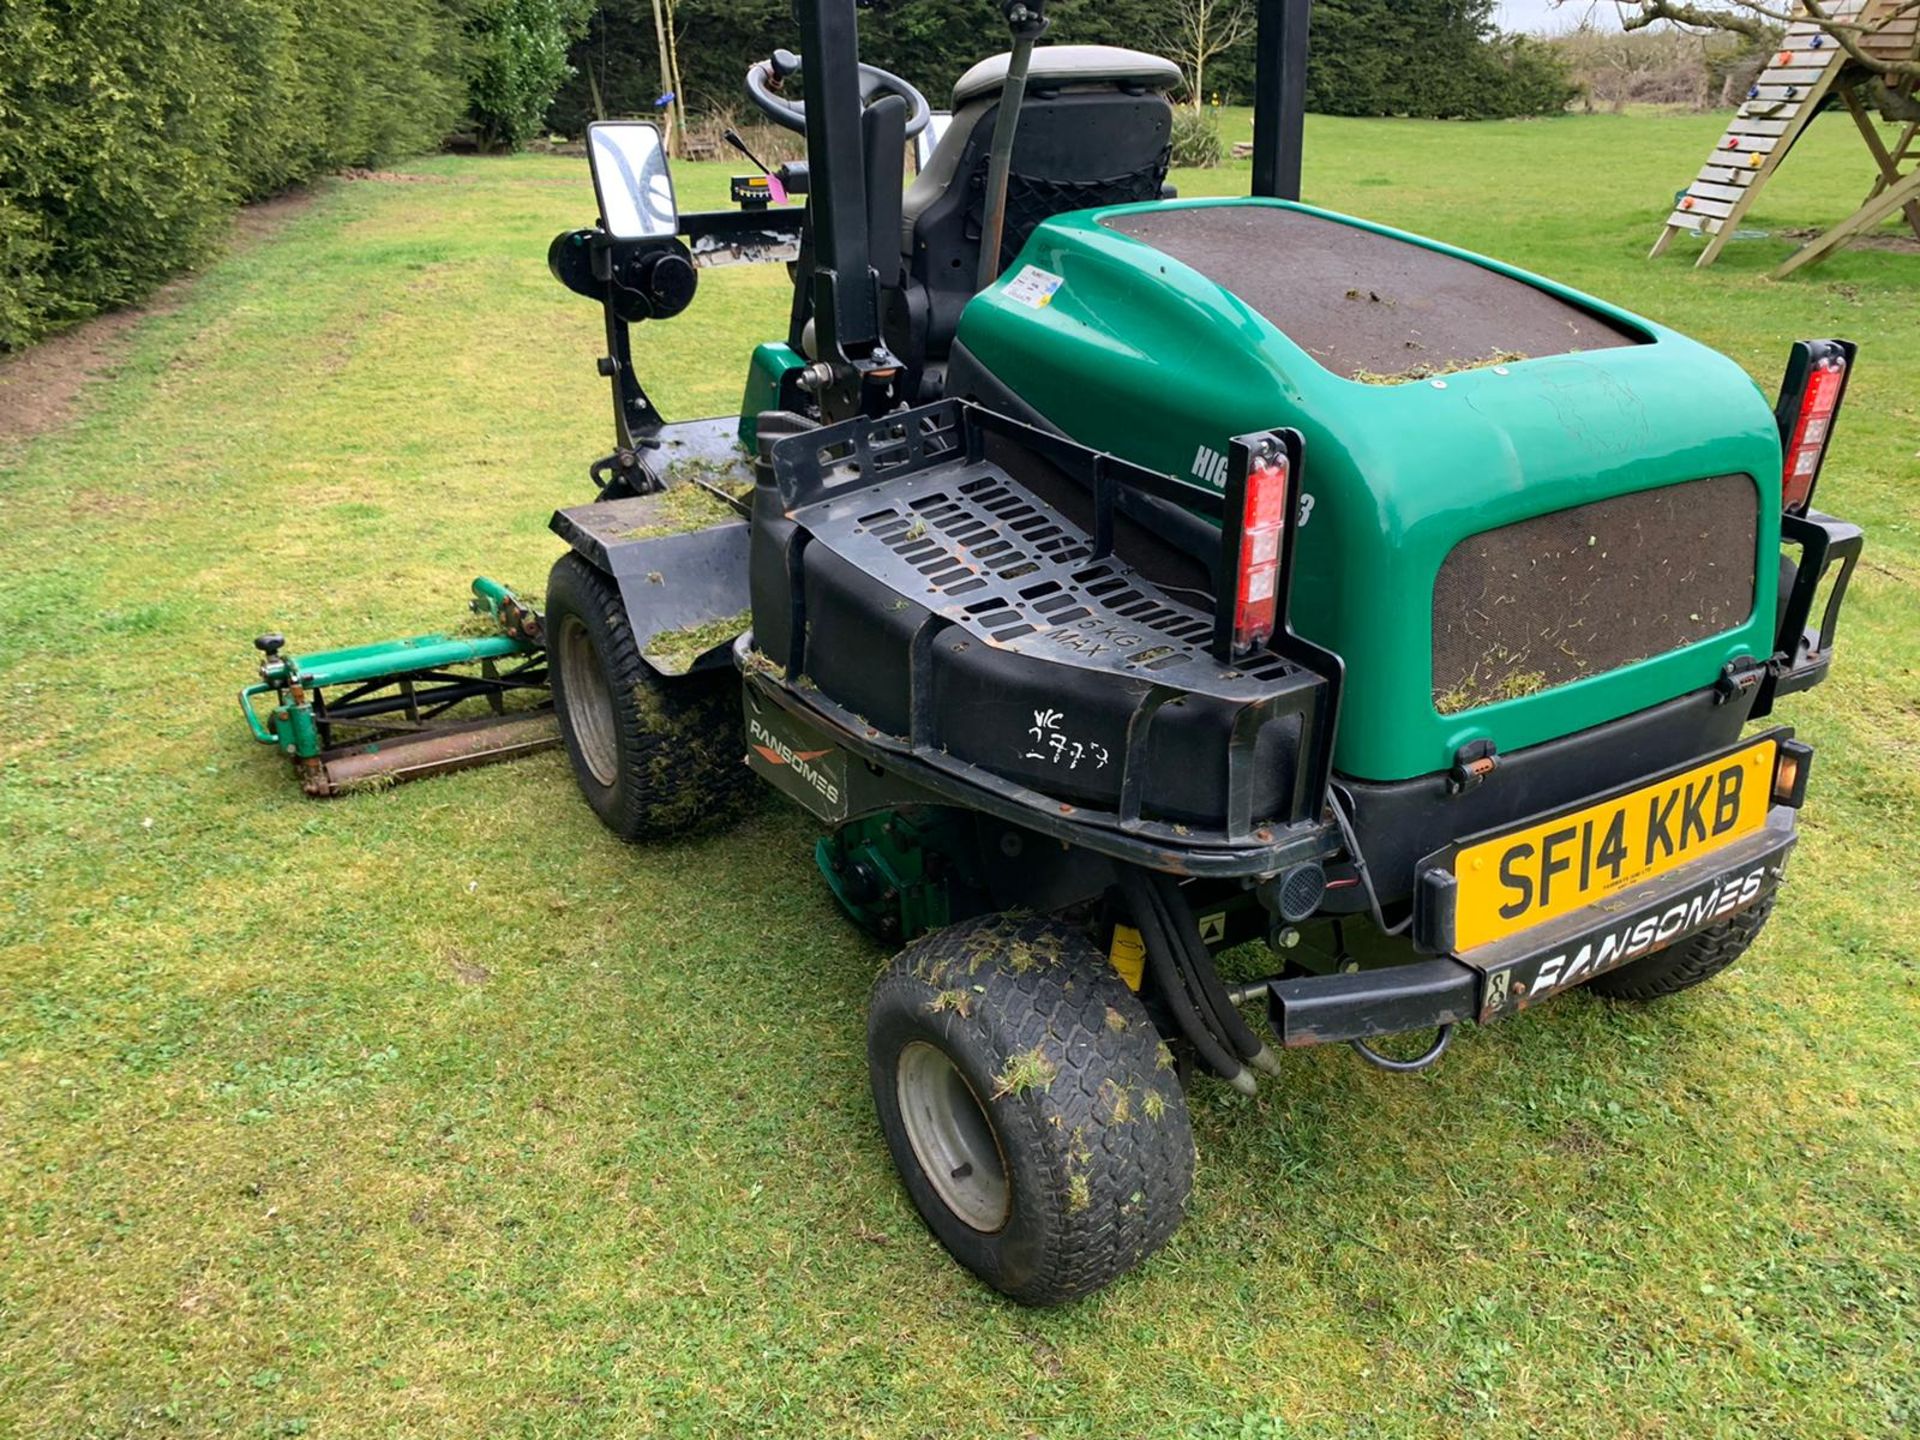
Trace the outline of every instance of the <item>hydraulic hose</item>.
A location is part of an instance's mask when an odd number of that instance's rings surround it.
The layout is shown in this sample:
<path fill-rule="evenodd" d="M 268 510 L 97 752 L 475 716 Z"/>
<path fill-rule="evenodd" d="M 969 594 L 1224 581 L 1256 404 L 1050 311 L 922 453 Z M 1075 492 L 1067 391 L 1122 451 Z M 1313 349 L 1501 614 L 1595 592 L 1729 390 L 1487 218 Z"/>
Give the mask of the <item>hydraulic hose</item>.
<path fill-rule="evenodd" d="M 1232 1002 L 1201 939 L 1192 910 L 1178 884 L 1170 875 L 1154 872 L 1149 882 L 1169 934 L 1179 948 L 1183 971 L 1215 1033 L 1221 1036 L 1241 1059 L 1268 1074 L 1279 1074 L 1280 1065 L 1265 1042 L 1250 1027 Z"/>
<path fill-rule="evenodd" d="M 1336 789 L 1329 785 L 1327 792 L 1329 806 L 1349 853 L 1369 906 L 1370 916 L 1379 931 L 1385 936 L 1394 937 L 1406 932 L 1412 925 L 1412 915 L 1393 926 L 1388 925 L 1364 855 L 1360 848 L 1355 829 Z"/>
<path fill-rule="evenodd" d="M 1013 37 L 1008 69 L 1001 91 L 995 128 L 991 139 L 976 291 L 983 291 L 998 278 L 1011 160 L 1034 44 L 1048 25 L 1038 5 L 1015 4 L 1008 6 L 1007 15 Z"/>
<path fill-rule="evenodd" d="M 1244 1094 L 1255 1094 L 1255 1080 L 1227 1050 L 1198 1011 L 1174 949 L 1174 943 L 1163 925 L 1148 876 L 1133 866 L 1119 866 L 1120 885 L 1135 924 L 1140 929 L 1148 962 L 1156 983 L 1182 1035 L 1189 1041 L 1205 1066 Z"/>

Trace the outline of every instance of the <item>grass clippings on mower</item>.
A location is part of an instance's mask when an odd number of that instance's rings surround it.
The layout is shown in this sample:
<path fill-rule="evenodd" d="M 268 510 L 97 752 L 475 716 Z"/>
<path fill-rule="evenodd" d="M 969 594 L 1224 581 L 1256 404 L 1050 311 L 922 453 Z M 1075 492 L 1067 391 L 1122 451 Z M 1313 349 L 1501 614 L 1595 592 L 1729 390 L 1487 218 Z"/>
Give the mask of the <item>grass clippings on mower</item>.
<path fill-rule="evenodd" d="M 1430 363 L 1417 363 L 1402 371 L 1386 374 L 1363 369 L 1354 371 L 1348 378 L 1362 384 L 1374 386 L 1394 386 L 1474 370 L 1521 362 L 1532 357 L 1520 352 L 1496 350 L 1481 357 Z"/>
<path fill-rule="evenodd" d="M 646 646 L 644 653 L 649 663 L 670 674 L 684 674 L 699 657 L 716 646 L 730 642 L 751 626 L 751 612 L 742 613 L 717 620 L 705 622 L 655 636 Z"/>
<path fill-rule="evenodd" d="M 687 533 L 740 519 L 739 512 L 704 486 L 693 483 L 679 483 L 658 494 L 646 497 L 649 521 L 623 533 L 620 538 L 628 540 L 652 539 Z"/>
<path fill-rule="evenodd" d="M 751 460 L 743 448 L 736 444 L 731 458 L 723 460 L 701 455 L 682 456 L 669 463 L 663 477 L 669 487 L 705 488 L 710 497 L 715 489 L 740 502 L 750 501 L 754 488 Z"/>
<path fill-rule="evenodd" d="M 1454 714 L 1492 703 L 1522 698 L 1539 693 L 1550 686 L 1547 676 L 1537 671 L 1510 669 L 1483 679 L 1478 670 L 1463 683 L 1443 692 L 1435 692 L 1433 702 L 1437 712 L 1444 715 Z"/>
<path fill-rule="evenodd" d="M 1037 1046 L 1012 1056 L 1004 1069 L 996 1078 L 996 1096 L 1024 1094 L 1032 1090 L 1044 1090 L 1050 1087 L 1058 1072 L 1057 1065 L 1047 1054 L 1043 1046 Z"/>

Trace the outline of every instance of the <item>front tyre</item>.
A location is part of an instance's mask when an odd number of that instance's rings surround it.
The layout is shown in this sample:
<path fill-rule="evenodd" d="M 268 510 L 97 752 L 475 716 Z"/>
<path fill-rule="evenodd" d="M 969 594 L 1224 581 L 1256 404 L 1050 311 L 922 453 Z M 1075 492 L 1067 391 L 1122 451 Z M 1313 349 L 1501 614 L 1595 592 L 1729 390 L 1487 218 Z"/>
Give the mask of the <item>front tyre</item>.
<path fill-rule="evenodd" d="M 1770 894 L 1746 910 L 1651 955 L 1595 977 L 1585 987 L 1613 999 L 1644 1002 L 1656 999 L 1699 985 L 1734 963 L 1751 945 L 1770 916 L 1775 897 Z"/>
<path fill-rule="evenodd" d="M 1056 1305 L 1091 1293 L 1130 1270 L 1165 1243 L 1180 1222 L 1192 1181 L 1194 1153 L 1186 1103 L 1170 1057 L 1141 1004 L 1082 933 L 1047 919 L 985 916 L 926 935 L 896 957 L 875 982 L 869 1019 L 868 1054 L 875 1105 L 893 1158 L 921 1216 L 950 1253 L 989 1285 L 1028 1305 Z"/>
<path fill-rule="evenodd" d="M 616 585 L 575 553 L 557 560 L 549 577 L 546 623 L 550 679 L 563 740 L 582 794 L 607 828 L 628 842 L 667 839 L 734 819 L 747 805 L 756 785 L 745 763 L 738 679 L 730 670 L 666 680 L 639 653 Z"/>

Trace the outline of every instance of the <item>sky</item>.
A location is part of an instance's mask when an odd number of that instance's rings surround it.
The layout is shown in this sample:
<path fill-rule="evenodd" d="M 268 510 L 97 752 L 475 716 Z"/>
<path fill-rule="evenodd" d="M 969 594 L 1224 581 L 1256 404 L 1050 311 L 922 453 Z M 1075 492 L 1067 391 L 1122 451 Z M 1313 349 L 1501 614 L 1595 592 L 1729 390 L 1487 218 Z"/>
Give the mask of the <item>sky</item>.
<path fill-rule="evenodd" d="M 1584 17 L 1590 15 L 1595 25 L 1616 28 L 1618 23 L 1616 7 L 1607 0 L 1572 0 L 1557 9 L 1547 0 L 1502 0 L 1497 9 L 1499 22 L 1504 30 L 1534 33 L 1551 33 L 1572 28 Z"/>

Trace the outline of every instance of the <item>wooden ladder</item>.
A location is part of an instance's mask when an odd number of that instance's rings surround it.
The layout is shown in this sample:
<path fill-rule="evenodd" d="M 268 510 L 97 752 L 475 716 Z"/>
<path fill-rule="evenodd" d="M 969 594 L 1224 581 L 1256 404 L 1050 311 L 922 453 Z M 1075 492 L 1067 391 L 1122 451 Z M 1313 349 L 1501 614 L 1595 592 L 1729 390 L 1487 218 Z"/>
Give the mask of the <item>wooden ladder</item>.
<path fill-rule="evenodd" d="M 1709 238 L 1695 265 L 1711 265 L 1732 238 L 1758 191 L 1773 174 L 1841 77 L 1849 59 L 1844 49 L 1815 23 L 1794 22 L 1716 146 L 1712 156 L 1678 200 L 1650 254 L 1657 258 L 1681 231 Z M 1879 0 L 1837 0 L 1828 10 L 1836 18 L 1852 20 Z"/>

